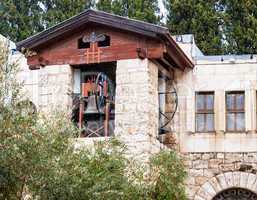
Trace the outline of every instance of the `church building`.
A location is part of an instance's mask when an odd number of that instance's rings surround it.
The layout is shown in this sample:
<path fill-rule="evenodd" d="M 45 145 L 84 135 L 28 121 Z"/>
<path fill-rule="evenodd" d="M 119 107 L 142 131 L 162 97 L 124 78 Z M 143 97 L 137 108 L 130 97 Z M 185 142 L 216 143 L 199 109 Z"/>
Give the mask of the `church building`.
<path fill-rule="evenodd" d="M 231 199 L 250 200 L 257 200 L 257 59 L 257 55 L 233 55 L 205 56 L 196 45 L 192 35 L 184 35 L 172 36 L 167 28 L 94 10 L 87 10 L 59 24 L 16 44 L 18 51 L 23 53 L 27 57 L 22 59 L 22 69 L 18 77 L 24 81 L 26 93 L 38 112 L 47 112 L 56 107 L 69 111 L 72 120 L 81 130 L 80 142 L 89 144 L 96 140 L 103 140 L 112 136 L 117 137 L 127 145 L 129 153 L 134 158 L 146 163 L 150 156 L 167 147 L 178 152 L 183 158 L 188 174 L 186 185 L 188 200 L 227 200 Z"/>

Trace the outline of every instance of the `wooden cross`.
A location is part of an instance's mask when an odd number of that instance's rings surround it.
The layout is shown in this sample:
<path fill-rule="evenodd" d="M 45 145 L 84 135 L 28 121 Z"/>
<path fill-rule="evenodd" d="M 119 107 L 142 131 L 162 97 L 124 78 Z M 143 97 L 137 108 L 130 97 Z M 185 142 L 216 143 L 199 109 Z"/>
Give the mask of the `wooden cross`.
<path fill-rule="evenodd" d="M 101 52 L 100 48 L 97 47 L 97 43 L 95 42 L 93 43 L 92 44 L 92 51 L 90 51 L 91 47 L 90 49 L 86 49 L 86 51 L 84 55 L 86 56 L 86 64 L 98 62 L 96 63 L 100 63 L 101 56 L 102 50 Z"/>
<path fill-rule="evenodd" d="M 90 51 L 91 48 L 86 50 L 85 54 L 86 58 L 86 63 L 96 63 L 94 62 L 100 63 L 100 58 L 102 51 L 98 48 L 97 43 L 106 39 L 106 36 L 103 34 L 98 34 L 94 32 L 93 31 L 90 35 L 86 36 L 83 37 L 83 42 L 88 43 L 88 42 L 92 44 L 92 51 Z"/>

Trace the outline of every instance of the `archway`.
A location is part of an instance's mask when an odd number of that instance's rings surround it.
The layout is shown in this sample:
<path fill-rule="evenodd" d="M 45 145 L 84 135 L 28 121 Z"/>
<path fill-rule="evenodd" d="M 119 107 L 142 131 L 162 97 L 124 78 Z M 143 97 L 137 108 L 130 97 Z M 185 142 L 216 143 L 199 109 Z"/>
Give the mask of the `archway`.
<path fill-rule="evenodd" d="M 202 185 L 195 195 L 194 200 L 252 200 L 256 200 L 257 192 L 257 177 L 255 174 L 251 173 L 244 172 L 240 172 L 236 171 L 238 172 L 229 172 L 217 175 L 206 182 Z M 248 198 L 243 198 L 244 196 Z"/>
<path fill-rule="evenodd" d="M 256 200 L 257 198 L 257 194 L 256 194 L 249 190 L 241 188 L 232 188 L 225 190 L 217 194 L 212 200 Z"/>

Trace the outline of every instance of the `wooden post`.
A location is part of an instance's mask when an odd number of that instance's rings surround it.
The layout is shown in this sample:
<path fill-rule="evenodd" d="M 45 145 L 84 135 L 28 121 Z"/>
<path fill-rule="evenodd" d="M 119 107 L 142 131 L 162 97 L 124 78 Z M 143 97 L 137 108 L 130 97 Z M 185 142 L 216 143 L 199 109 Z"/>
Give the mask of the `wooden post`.
<path fill-rule="evenodd" d="M 105 136 L 106 138 L 109 134 L 109 110 L 110 104 L 111 103 L 107 102 L 105 108 L 105 117 L 104 128 Z"/>
<path fill-rule="evenodd" d="M 82 129 L 83 120 L 84 116 L 83 117 L 84 113 L 84 101 L 82 97 L 80 100 L 79 115 L 79 129 Z"/>

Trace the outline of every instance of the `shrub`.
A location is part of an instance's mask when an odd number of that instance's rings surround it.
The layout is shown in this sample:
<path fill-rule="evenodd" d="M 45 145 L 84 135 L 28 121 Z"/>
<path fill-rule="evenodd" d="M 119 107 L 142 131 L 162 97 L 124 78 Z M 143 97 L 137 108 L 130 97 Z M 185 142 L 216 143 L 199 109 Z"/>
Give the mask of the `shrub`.
<path fill-rule="evenodd" d="M 184 186 L 184 182 L 186 177 L 186 173 L 185 168 L 182 161 L 175 152 L 170 151 L 163 151 L 153 157 L 151 161 L 151 166 L 153 170 L 151 171 L 157 171 L 158 175 L 158 179 L 156 180 L 156 184 L 152 187 L 151 192 L 152 199 L 159 200 L 169 199 L 172 200 L 182 200 L 186 199 L 185 191 Z"/>

